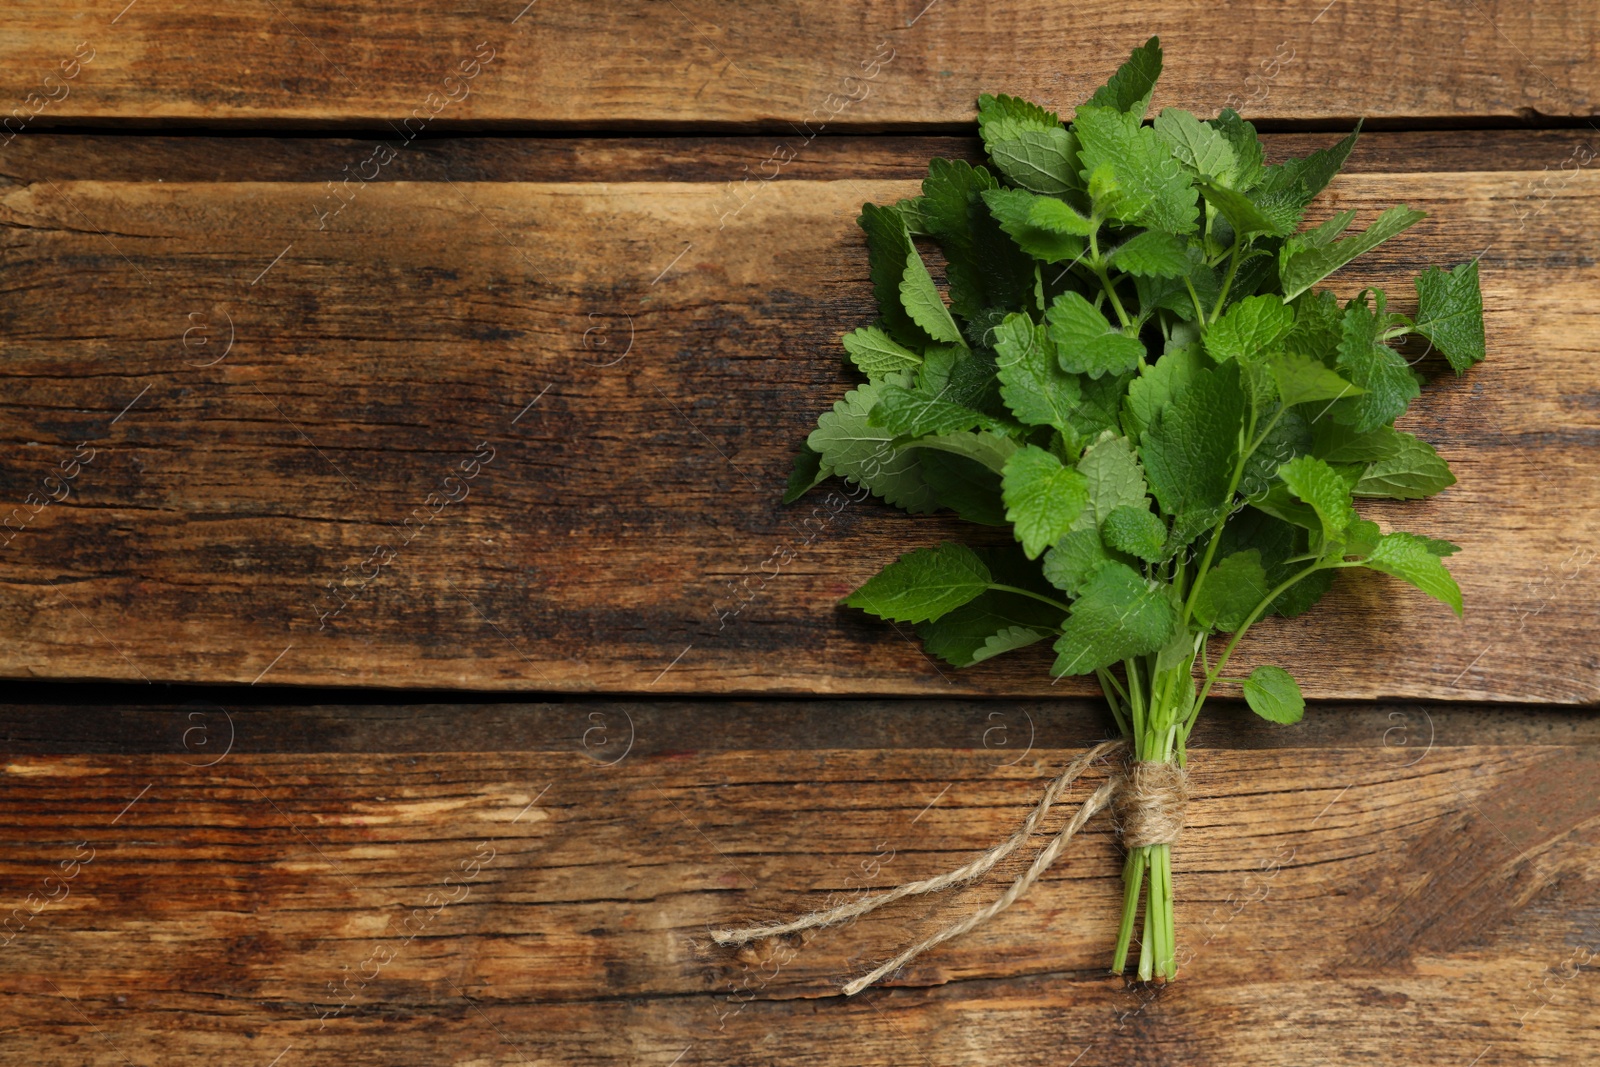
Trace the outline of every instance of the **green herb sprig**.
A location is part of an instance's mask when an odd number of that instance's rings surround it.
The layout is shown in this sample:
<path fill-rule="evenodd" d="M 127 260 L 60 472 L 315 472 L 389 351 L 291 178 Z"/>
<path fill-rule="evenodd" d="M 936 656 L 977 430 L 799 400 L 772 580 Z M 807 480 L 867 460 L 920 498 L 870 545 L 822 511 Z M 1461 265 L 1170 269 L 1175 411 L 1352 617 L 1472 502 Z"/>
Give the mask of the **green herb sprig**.
<path fill-rule="evenodd" d="M 1013 96 L 981 96 L 977 120 L 991 167 L 934 158 L 919 197 L 861 208 L 879 320 L 843 336 L 850 362 L 865 379 L 822 416 L 796 461 L 785 502 L 836 474 L 914 515 L 945 508 L 977 524 L 1011 528 L 1015 544 L 986 548 L 950 542 L 905 553 L 843 600 L 878 617 L 914 625 L 929 652 L 961 668 L 1043 640 L 1054 640 L 1053 676 L 1094 674 L 1137 760 L 1183 763 L 1194 722 L 1218 682 L 1238 682 L 1251 709 L 1275 723 L 1299 721 L 1305 700 L 1288 671 L 1262 665 L 1240 680 L 1223 674 L 1242 637 L 1263 615 L 1299 616 L 1327 592 L 1337 571 L 1362 567 L 1399 578 L 1462 612 L 1462 593 L 1442 561 L 1457 545 L 1412 533 L 1384 530 L 1355 511 L 1355 497 L 1423 498 L 1456 481 L 1429 443 L 1393 427 L 1425 380 L 1394 344 L 1418 334 L 1459 374 L 1486 355 L 1476 260 L 1416 277 L 1416 316 L 1393 313 L 1381 288 L 1366 289 L 1344 303 L 1314 285 L 1425 216 L 1404 206 L 1389 208 L 1358 233 L 1349 210 L 1301 233 L 1306 208 L 1342 167 L 1360 131 L 1312 155 L 1266 166 L 1255 128 L 1230 109 L 1207 121 L 1172 107 L 1143 124 L 1163 58 L 1153 37 L 1064 123 L 1056 114 Z M 1130 849 L 1125 869 L 1126 899 L 1113 968 L 1123 972 L 1141 897 L 1146 904 L 1137 973 L 1144 980 L 1176 976 L 1169 844 Z M 948 303 L 924 263 L 917 238 L 937 244 L 945 262 Z"/>

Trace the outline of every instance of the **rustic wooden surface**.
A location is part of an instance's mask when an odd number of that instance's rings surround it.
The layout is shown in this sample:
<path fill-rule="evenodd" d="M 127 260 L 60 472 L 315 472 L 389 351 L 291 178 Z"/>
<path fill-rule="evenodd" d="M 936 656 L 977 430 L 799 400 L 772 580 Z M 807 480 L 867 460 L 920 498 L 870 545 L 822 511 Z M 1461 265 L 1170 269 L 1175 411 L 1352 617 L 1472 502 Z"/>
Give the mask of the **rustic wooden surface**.
<path fill-rule="evenodd" d="M 1600 342 L 1595 322 L 1600 11 L 1552 2 L 1068 5 L 1029 2 L 484 4 L 19 0 L 0 35 L 0 856 L 0 1064 L 456 1064 L 925 1064 L 1566 1065 L 1591 1059 L 1600 945 L 1599 717 Z M 1010 90 L 1068 110 L 1152 31 L 1168 50 L 1157 106 L 1235 107 L 1264 124 L 1272 157 L 1306 153 L 1365 115 L 1369 132 L 1317 212 L 1409 202 L 1432 216 L 1336 286 L 1385 285 L 1403 311 L 1417 269 L 1481 255 L 1491 358 L 1463 381 L 1438 380 L 1407 420 L 1451 458 L 1461 482 L 1430 503 L 1367 507 L 1380 520 L 1458 540 L 1466 621 L 1376 575 L 1351 577 L 1302 621 L 1266 626 L 1246 657 L 1290 664 L 1318 702 L 1290 729 L 1222 700 L 1194 736 L 1195 803 L 1174 864 L 1181 980 L 1153 989 L 1105 972 L 1120 901 L 1120 847 L 1102 818 L 1012 910 L 848 1002 L 837 985 L 1004 886 L 1015 864 L 970 888 L 791 943 L 737 952 L 712 947 L 706 932 L 948 869 L 1011 831 L 1053 771 L 1110 729 L 1079 683 L 1046 686 L 1041 649 L 956 672 L 834 600 L 900 550 L 969 529 L 868 504 L 821 514 L 776 502 L 796 444 L 845 382 L 836 337 L 872 315 L 856 209 L 912 190 L 931 155 L 979 159 L 970 121 L 977 92 Z M 494 459 L 385 566 L 370 562 L 483 441 Z M 64 499 L 34 509 L 68 468 Z"/>
<path fill-rule="evenodd" d="M 180 146 L 173 181 L 150 156 L 120 162 L 114 179 L 68 178 L 59 135 L 16 161 L 0 197 L 0 374 L 5 375 L 0 483 L 19 504 L 86 442 L 71 495 L 31 516 L 0 555 L 0 672 L 16 677 L 473 687 L 552 691 L 1046 694 L 1089 691 L 1080 679 L 1051 689 L 1043 645 L 961 672 L 932 662 L 909 633 L 835 606 L 835 600 L 908 546 L 974 534 L 953 519 L 909 518 L 874 501 L 832 513 L 825 490 L 787 509 L 777 499 L 798 441 L 847 383 L 836 337 L 874 315 L 855 211 L 913 191 L 904 163 L 939 149 L 927 139 L 863 146 L 859 167 L 833 147 L 814 176 L 734 185 L 726 144 L 681 181 L 595 181 L 612 157 L 637 180 L 640 148 L 558 144 L 551 153 L 469 144 L 471 179 L 451 177 L 446 147 L 411 180 L 357 184 L 347 205 L 304 174 L 371 157 L 371 145 L 280 146 L 267 181 L 241 181 L 247 148 L 212 162 L 203 147 Z M 1600 505 L 1594 234 L 1600 212 L 1584 134 L 1454 133 L 1418 146 L 1413 135 L 1373 133 L 1315 211 L 1413 204 L 1432 217 L 1335 280 L 1341 292 L 1382 283 L 1404 309 L 1419 266 L 1481 257 L 1491 358 L 1463 379 L 1440 375 L 1406 419 L 1449 458 L 1461 482 L 1431 502 L 1366 505 L 1380 521 L 1459 541 L 1466 621 L 1381 575 L 1343 575 L 1333 594 L 1301 620 L 1263 623 L 1247 657 L 1295 664 L 1312 695 L 1595 702 L 1600 690 L 1593 622 L 1600 603 L 1594 531 Z M 402 546 L 479 444 L 493 459 L 456 502 Z M 1407 155 L 1409 164 L 1375 171 L 1361 154 Z M 1275 153 L 1327 139 L 1297 135 Z"/>
<path fill-rule="evenodd" d="M 122 695 L 83 707 L 29 686 L 30 705 L 0 707 L 8 754 L 0 784 L 0 879 L 13 912 L 0 966 L 7 1062 L 77 1066 L 137 1063 L 446 1064 L 606 1063 L 1125 1064 L 1571 1063 L 1592 1038 L 1600 947 L 1600 803 L 1592 786 L 1600 719 L 1580 710 L 1377 704 L 1315 707 L 1301 727 L 1272 727 L 1226 705 L 1200 730 L 1193 760 L 1196 799 L 1175 866 L 1182 977 L 1162 990 L 1128 986 L 1104 973 L 1120 899 L 1118 845 L 1099 819 L 1027 896 L 989 925 L 918 960 L 886 987 L 843 1001 L 836 985 L 951 915 L 1000 891 L 1013 867 L 941 901 L 902 905 L 803 942 L 736 953 L 707 944 L 710 926 L 766 918 L 948 868 L 1010 831 L 1052 770 L 1107 729 L 1096 706 L 1068 701 L 760 701 L 298 706 Z"/>
<path fill-rule="evenodd" d="M 1309 121 L 1360 116 L 1398 120 L 1590 115 L 1599 92 L 1600 13 L 1592 5 L 1498 0 L 1402 5 L 1365 0 L 1219 5 L 1011 0 L 979 5 L 933 0 L 832 4 L 811 0 L 759 5 L 680 0 L 597 5 L 525 0 L 423 5 L 398 2 L 273 0 L 245 5 L 143 0 L 16 0 L 9 6 L 0 55 L 7 101 L 41 94 L 36 123 L 388 124 L 420 110 L 434 129 L 473 123 L 519 128 L 703 128 L 716 125 L 789 130 L 790 123 L 868 128 L 966 123 L 977 95 L 1001 87 L 1068 109 L 1087 96 L 1134 46 L 1159 33 L 1167 52 L 1166 103 L 1209 109 L 1231 101 L 1250 116 Z M 474 53 L 494 56 L 469 83 L 447 81 Z M 43 81 L 81 48 L 88 59 L 72 80 Z"/>

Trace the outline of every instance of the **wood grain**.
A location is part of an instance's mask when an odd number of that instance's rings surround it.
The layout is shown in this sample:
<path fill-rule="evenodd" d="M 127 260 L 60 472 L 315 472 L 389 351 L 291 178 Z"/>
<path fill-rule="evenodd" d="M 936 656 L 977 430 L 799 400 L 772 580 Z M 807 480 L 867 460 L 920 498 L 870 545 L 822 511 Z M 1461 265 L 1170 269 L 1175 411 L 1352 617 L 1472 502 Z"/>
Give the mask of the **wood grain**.
<path fill-rule="evenodd" d="M 910 519 L 874 502 L 831 513 L 776 502 L 794 447 L 845 385 L 836 336 L 873 315 L 856 207 L 910 193 L 907 180 L 776 181 L 746 188 L 706 182 L 376 182 L 340 195 L 312 183 L 67 181 L 47 178 L 0 192 L 1 483 L 23 526 L 0 556 L 0 671 L 12 677 L 589 691 L 1053 694 L 1087 692 L 1077 681 L 1050 687 L 1039 647 L 959 673 L 928 660 L 910 635 L 835 606 L 836 599 L 907 547 L 974 533 L 952 519 Z M 1465 622 L 1380 575 L 1347 575 L 1312 615 L 1264 626 L 1246 658 L 1294 664 L 1312 696 L 1594 702 L 1600 682 L 1592 625 L 1600 598 L 1594 532 L 1600 512 L 1591 236 L 1600 220 L 1594 179 L 1564 148 L 1547 170 L 1356 173 L 1338 179 L 1317 211 L 1413 203 L 1433 217 L 1336 280 L 1342 292 L 1381 282 L 1404 309 L 1409 277 L 1423 265 L 1482 256 L 1491 359 L 1466 378 L 1436 380 L 1406 422 L 1441 448 L 1461 482 L 1432 502 L 1368 506 L 1369 516 L 1463 544 L 1453 561 L 1470 605 Z M 480 444 L 493 455 L 459 504 L 441 504 L 450 483 Z M 33 512 L 84 443 L 67 498 Z"/>
<path fill-rule="evenodd" d="M 773 5 L 717 4 L 704 0 L 596 5 L 508 0 L 451 5 L 282 1 L 221 7 L 190 1 L 130 4 L 21 0 L 8 8 L 8 32 L 0 46 L 6 100 L 25 124 L 390 126 L 419 111 L 431 128 L 781 129 L 796 124 L 872 130 L 969 124 L 979 92 L 1012 92 L 1066 109 L 1085 99 L 1146 36 L 1160 34 L 1169 59 L 1158 103 L 1211 112 L 1229 103 L 1252 117 L 1300 121 L 1589 117 L 1600 87 L 1594 60 L 1600 16 L 1590 5 L 1496 0 L 1443 4 L 1335 0 L 1331 3 L 1224 6 L 1164 2 L 1135 6 L 1097 1 L 1069 6 L 1034 0 L 969 5 L 921 0 L 842 5 L 800 0 Z M 471 82 L 446 82 L 464 62 L 478 64 Z"/>
<path fill-rule="evenodd" d="M 1269 731 L 1280 742 L 1264 748 L 1231 743 L 1242 717 L 1227 711 L 1193 761 L 1196 796 L 1175 867 L 1182 976 L 1164 989 L 1128 985 L 1104 972 L 1120 899 L 1118 845 L 1099 820 L 1012 910 L 916 962 L 886 987 L 846 1001 L 833 995 L 839 981 L 1003 887 L 1011 869 L 942 900 L 901 906 L 798 943 L 734 953 L 707 944 L 709 925 L 770 917 L 947 868 L 1011 830 L 1048 774 L 1082 747 L 1009 751 L 974 741 L 1023 705 L 935 703 L 918 738 L 882 746 L 897 706 L 766 703 L 768 737 L 730 740 L 710 721 L 601 701 L 602 720 L 637 711 L 638 749 L 615 755 L 587 747 L 577 729 L 515 732 L 488 751 L 394 752 L 372 720 L 455 719 L 469 738 L 515 722 L 518 708 L 322 708 L 326 739 L 303 741 L 299 752 L 206 748 L 193 728 L 222 744 L 222 720 L 184 705 L 144 708 L 146 733 L 99 754 L 11 753 L 0 776 L 0 880 L 13 924 L 0 958 L 9 1058 L 42 1065 L 222 1061 L 295 1064 L 780 1062 L 882 1064 L 1124 1064 L 1571 1063 L 1600 1004 L 1591 961 L 1600 948 L 1600 805 L 1586 784 L 1600 741 L 1592 715 L 1522 711 L 1527 732 L 1474 733 L 1493 713 L 1370 706 L 1368 718 L 1327 715 L 1312 745 L 1299 727 Z M 1065 705 L 1039 716 L 1048 733 L 1092 739 L 1105 724 L 1090 708 Z M 282 719 L 305 721 L 307 710 L 265 706 L 233 717 L 241 742 Z M 830 747 L 790 747 L 806 722 L 843 712 Z M 5 707 L 8 733 L 49 713 Z M 1539 720 L 1572 727 L 1557 737 L 1533 729 Z"/>

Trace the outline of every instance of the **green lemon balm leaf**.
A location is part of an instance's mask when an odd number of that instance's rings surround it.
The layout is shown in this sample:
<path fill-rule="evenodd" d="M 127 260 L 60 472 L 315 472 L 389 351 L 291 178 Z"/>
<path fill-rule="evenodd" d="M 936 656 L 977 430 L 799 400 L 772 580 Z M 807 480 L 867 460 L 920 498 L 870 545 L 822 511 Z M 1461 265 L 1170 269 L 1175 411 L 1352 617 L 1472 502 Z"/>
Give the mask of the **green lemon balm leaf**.
<path fill-rule="evenodd" d="M 1392 441 L 1391 450 L 1369 462 L 1353 490 L 1354 495 L 1398 499 L 1418 499 L 1430 496 L 1454 484 L 1457 480 L 1445 461 L 1430 444 L 1412 435 L 1384 426 L 1377 431 Z"/>
<path fill-rule="evenodd" d="M 1098 530 L 1092 526 L 1071 531 L 1045 552 L 1041 562 L 1042 575 L 1051 585 L 1070 596 L 1077 597 L 1085 585 L 1101 567 L 1112 561 L 1103 544 Z"/>
<path fill-rule="evenodd" d="M 1386 210 L 1362 233 L 1331 243 L 1321 238 L 1290 237 L 1285 243 L 1280 253 L 1280 277 L 1285 300 L 1291 299 L 1359 256 L 1400 233 L 1426 216 L 1424 212 L 1402 207 L 1394 207 Z"/>
<path fill-rule="evenodd" d="M 842 603 L 890 621 L 913 623 L 937 619 L 986 591 L 992 580 L 988 567 L 969 547 L 947 541 L 935 547 L 918 549 L 901 556 L 843 599 Z"/>
<path fill-rule="evenodd" d="M 1125 507 L 1148 509 L 1146 482 L 1133 448 L 1128 438 L 1113 436 L 1108 433 L 1086 450 L 1076 466 L 1086 479 L 1089 505 L 1073 527 L 1103 525 L 1114 510 Z"/>
<path fill-rule="evenodd" d="M 1208 628 L 1223 632 L 1234 632 L 1246 622 L 1250 613 L 1267 596 L 1270 587 L 1259 549 L 1249 549 L 1229 554 L 1208 574 L 1195 596 L 1193 611 L 1195 619 Z"/>
<path fill-rule="evenodd" d="M 921 475 L 915 453 L 895 448 L 890 430 L 869 426 L 868 415 L 878 401 L 882 384 L 869 384 L 852 390 L 819 418 L 817 427 L 807 438 L 807 446 L 821 455 L 821 464 L 850 481 L 862 484 L 886 501 L 913 514 L 934 511 L 938 503 Z M 909 376 L 892 374 L 884 384 L 909 385 Z"/>
<path fill-rule="evenodd" d="M 1239 386 L 1238 363 L 1231 361 L 1216 369 L 1200 369 L 1158 416 L 1141 438 L 1141 456 L 1151 489 L 1163 512 L 1174 518 L 1173 536 L 1183 544 L 1212 525 L 1229 503 L 1230 476 L 1237 459 L 1244 409 L 1244 396 Z"/>
<path fill-rule="evenodd" d="M 1278 471 L 1279 476 L 1289 491 L 1314 510 L 1320 522 L 1320 528 L 1325 541 L 1330 542 L 1340 539 L 1357 516 L 1352 505 L 1350 484 L 1325 461 L 1305 454 L 1281 465 Z"/>
<path fill-rule="evenodd" d="M 1239 166 L 1232 145 L 1224 132 L 1201 121 L 1188 111 L 1174 108 L 1163 108 L 1153 125 L 1158 136 L 1166 143 L 1177 158 L 1198 177 L 1220 180 L 1224 186 L 1231 186 Z"/>
<path fill-rule="evenodd" d="M 1435 266 L 1414 280 L 1420 303 L 1414 330 L 1431 341 L 1443 354 L 1458 375 L 1486 357 L 1482 302 L 1477 259 L 1446 272 Z"/>
<path fill-rule="evenodd" d="M 1076 260 L 1085 252 L 1086 244 L 1083 238 L 1056 230 L 1046 229 L 1031 222 L 1035 204 L 1046 198 L 1024 189 L 994 189 L 985 191 L 980 195 L 1000 228 L 1028 255 L 1048 263 Z"/>
<path fill-rule="evenodd" d="M 1078 377 L 1061 369 L 1055 347 L 1044 326 L 1035 324 L 1027 314 L 1012 312 L 995 328 L 994 339 L 997 373 L 1004 402 L 1015 417 L 1024 424 L 1052 426 L 1066 433 L 1072 430 L 1072 416 L 1082 405 L 1082 395 Z"/>
<path fill-rule="evenodd" d="M 1169 640 L 1178 622 L 1178 611 L 1170 596 L 1160 588 L 1155 588 L 1131 568 L 1119 562 L 1107 562 L 1086 581 L 1054 646 L 1058 656 L 1050 672 L 1056 676 L 1088 673 L 1123 660 L 1157 651 Z"/>
<path fill-rule="evenodd" d="M 1061 120 L 1057 114 L 1024 99 L 1003 94 L 982 94 L 978 100 L 978 119 L 981 136 L 988 146 L 1015 138 L 1023 133 L 1063 128 Z"/>
<path fill-rule="evenodd" d="M 1305 702 L 1298 684 L 1288 672 L 1279 667 L 1263 665 L 1255 668 L 1244 682 L 1242 688 L 1249 707 L 1261 717 L 1273 722 L 1287 725 L 1300 721 L 1304 714 Z"/>
<path fill-rule="evenodd" d="M 1343 315 L 1336 364 L 1349 380 L 1362 389 L 1363 394 L 1340 402 L 1332 411 L 1334 420 L 1352 424 L 1357 432 L 1368 432 L 1394 421 L 1420 393 L 1421 377 L 1402 356 L 1380 338 L 1384 317 L 1381 295 L 1376 312 L 1368 307 L 1364 295 L 1348 304 Z"/>
<path fill-rule="evenodd" d="M 990 145 L 990 155 L 995 166 L 1005 177 L 1018 186 L 1036 193 L 1058 195 L 1082 190 L 1084 186 L 1079 173 L 1079 141 L 1072 132 L 1060 128 L 1024 131 L 1012 138 Z"/>
<path fill-rule="evenodd" d="M 1033 559 L 1070 530 L 1074 522 L 1085 508 L 1088 498 L 1087 481 L 1079 471 L 1064 466 L 1053 453 L 1034 445 L 1026 445 L 1012 455 L 1005 465 L 1002 484 L 1007 520 L 1013 523 L 1015 534 L 1029 559 Z"/>
<path fill-rule="evenodd" d="M 908 253 L 912 247 L 904 215 L 895 208 L 866 203 L 857 220 L 867 239 L 870 275 L 884 330 L 897 342 L 906 346 L 921 346 L 927 337 L 906 311 L 901 298 L 901 286 L 906 270 Z"/>
<path fill-rule="evenodd" d="M 1152 128 L 1141 126 L 1139 116 L 1105 107 L 1087 106 L 1078 109 L 1074 121 L 1082 167 L 1097 207 L 1114 220 L 1180 235 L 1191 233 L 1197 228 L 1198 206 L 1192 179 Z"/>
<path fill-rule="evenodd" d="M 1120 505 L 1108 514 L 1101 527 L 1102 540 L 1109 547 L 1124 552 L 1146 562 L 1159 562 L 1168 554 L 1163 551 L 1167 536 L 1167 528 L 1160 518 L 1145 507 Z"/>
<path fill-rule="evenodd" d="M 962 342 L 963 338 L 942 299 L 920 256 L 914 248 L 909 247 L 899 289 L 902 303 L 911 319 L 933 340 L 954 343 Z"/>
<path fill-rule="evenodd" d="M 1183 278 L 1194 268 L 1199 253 L 1191 254 L 1191 246 L 1179 237 L 1156 230 L 1145 230 L 1126 241 L 1110 252 L 1106 259 L 1113 267 L 1131 275 L 1153 278 Z"/>
<path fill-rule="evenodd" d="M 1056 298 L 1047 312 L 1048 335 L 1056 345 L 1061 366 L 1064 370 L 1097 379 L 1106 374 L 1119 374 L 1133 369 L 1145 355 L 1145 347 L 1138 337 L 1127 334 L 1112 326 L 1105 316 L 1080 294 L 1069 290 Z"/>
<path fill-rule="evenodd" d="M 822 454 L 805 442 L 795 457 L 791 474 L 781 502 L 785 504 L 792 503 L 831 475 L 832 471 L 822 465 Z"/>
<path fill-rule="evenodd" d="M 1248 297 L 1232 305 L 1218 318 L 1209 325 L 1205 335 L 1205 349 L 1218 363 L 1233 359 L 1244 363 L 1263 362 L 1288 334 L 1294 325 L 1294 311 L 1274 295 L 1267 294 Z"/>
<path fill-rule="evenodd" d="M 1271 371 L 1281 402 L 1287 406 L 1316 401 L 1330 401 L 1364 393 L 1363 389 L 1345 380 L 1319 360 L 1295 352 L 1284 352 L 1271 363 Z"/>
<path fill-rule="evenodd" d="M 861 327 L 843 336 L 842 341 L 853 363 L 871 380 L 876 381 L 893 372 L 913 369 L 922 363 L 922 356 L 897 343 L 878 327 Z"/>
<path fill-rule="evenodd" d="M 1106 107 L 1141 118 L 1147 109 L 1157 80 L 1162 70 L 1163 57 L 1158 38 L 1153 35 L 1141 46 L 1133 51 L 1130 56 L 1107 81 L 1090 97 L 1085 106 Z"/>
<path fill-rule="evenodd" d="M 1459 617 L 1463 611 L 1462 593 L 1456 581 L 1443 564 L 1440 557 L 1456 551 L 1457 545 L 1403 532 L 1394 532 L 1383 536 L 1359 565 L 1400 578 L 1449 606 Z"/>

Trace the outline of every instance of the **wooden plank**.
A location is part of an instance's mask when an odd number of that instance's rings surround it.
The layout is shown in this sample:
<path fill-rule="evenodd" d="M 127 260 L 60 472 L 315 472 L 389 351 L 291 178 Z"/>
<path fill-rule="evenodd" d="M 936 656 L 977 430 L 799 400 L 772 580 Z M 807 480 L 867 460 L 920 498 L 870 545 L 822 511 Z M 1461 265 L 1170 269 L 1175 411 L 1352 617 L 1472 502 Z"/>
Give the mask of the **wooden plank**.
<path fill-rule="evenodd" d="M 318 183 L 45 181 L 0 193 L 4 277 L 0 485 L 20 504 L 85 446 L 68 498 L 39 510 L 0 556 L 5 608 L 0 671 L 12 677 L 715 693 L 780 692 L 1061 695 L 1088 691 L 1078 682 L 1049 686 L 1042 648 L 959 672 L 934 665 L 906 635 L 834 606 L 837 598 L 906 547 L 971 534 L 952 519 L 909 519 L 874 503 L 781 508 L 776 499 L 796 443 L 845 384 L 835 338 L 873 315 L 855 210 L 911 192 L 907 180 L 728 183 L 376 183 L 339 196 Z M 1295 664 L 1311 695 L 1594 702 L 1600 677 L 1590 630 L 1600 595 L 1591 537 L 1600 506 L 1591 236 L 1600 220 L 1593 175 L 1562 155 L 1545 170 L 1351 174 L 1337 181 L 1319 211 L 1409 202 L 1433 213 L 1401 243 L 1338 278 L 1342 291 L 1381 282 L 1401 309 L 1418 266 L 1483 256 L 1491 359 L 1466 379 L 1437 381 L 1407 420 L 1450 458 L 1461 484 L 1425 504 L 1369 506 L 1368 515 L 1464 544 L 1454 562 L 1470 604 L 1466 623 L 1381 576 L 1347 576 L 1313 615 L 1265 626 L 1248 657 Z M 456 505 L 440 497 L 480 445 L 492 458 Z"/>
<path fill-rule="evenodd" d="M 275 3 L 222 8 L 189 0 L 95 7 L 44 0 L 13 3 L 0 58 L 15 123 L 388 126 L 418 112 L 429 128 L 768 128 L 902 128 L 970 124 L 979 92 L 1011 92 L 1069 109 L 1087 96 L 1147 35 L 1160 34 L 1169 59 L 1159 103 L 1210 112 L 1229 104 L 1254 117 L 1294 120 L 1589 117 L 1600 85 L 1592 59 L 1600 34 L 1600 15 L 1589 5 L 1492 0 L 1460 6 L 1412 3 L 1399 9 L 1370 0 L 1201 8 L 1169 1 L 1137 7 L 1103 1 L 1066 6 L 1030 0 L 973 6 L 917 0 L 840 5 L 808 0 L 752 7 L 694 0 L 602 6 L 522 3 L 422 8 L 396 2 Z"/>
<path fill-rule="evenodd" d="M 940 900 L 900 906 L 798 943 L 734 953 L 707 944 L 709 925 L 769 917 L 945 869 L 1011 831 L 1052 769 L 1080 749 L 1035 748 L 1021 759 L 971 743 L 988 712 L 942 704 L 918 744 L 880 748 L 841 729 L 839 747 L 788 751 L 769 743 L 690 754 L 649 744 L 612 762 L 531 734 L 473 753 L 315 751 L 198 753 L 169 735 L 101 755 L 11 754 L 0 777 L 0 875 L 13 925 L 0 959 L 0 989 L 15 1057 L 43 1065 L 238 1061 L 295 1064 L 796 1062 L 880 1064 L 1125 1063 L 1150 1057 L 1201 1065 L 1576 1061 L 1587 1047 L 1600 994 L 1590 972 L 1600 945 L 1600 802 L 1587 784 L 1596 753 L 1593 719 L 1565 713 L 1577 735 L 1477 740 L 1460 730 L 1462 712 L 1440 708 L 1440 734 L 1428 748 L 1396 746 L 1380 722 L 1328 746 L 1234 747 L 1229 721 L 1193 761 L 1196 796 L 1175 867 L 1182 976 L 1161 990 L 1126 985 L 1103 970 L 1120 902 L 1118 845 L 1099 819 L 1025 898 L 987 925 L 913 963 L 887 988 L 821 1004 L 843 978 L 999 891 L 1014 868 Z M 466 734 L 478 734 L 502 713 L 457 708 Z M 1067 731 L 1093 737 L 1101 724 L 1082 710 L 1059 717 Z M 361 734 L 369 711 L 324 712 Z"/>
<path fill-rule="evenodd" d="M 984 163 L 982 143 L 976 136 L 822 136 L 803 148 L 793 140 L 785 142 L 796 154 L 785 166 L 760 168 L 775 149 L 769 137 L 749 136 L 457 137 L 420 140 L 377 171 L 372 181 L 614 182 L 635 181 L 741 182 L 745 177 L 819 181 L 871 178 L 921 180 L 934 156 Z M 102 181 L 193 182 L 320 182 L 344 178 L 350 162 L 368 158 L 384 144 L 397 151 L 404 142 L 338 137 L 184 135 L 41 132 L 22 135 L 0 151 L 0 182 L 74 181 L 91 174 Z M 1489 140 L 1478 130 L 1364 131 L 1343 173 L 1432 173 L 1459 170 L 1558 172 L 1600 153 L 1600 138 L 1593 129 L 1497 130 Z M 1332 142 L 1325 133 L 1271 133 L 1262 137 L 1268 163 L 1307 154 Z"/>

